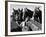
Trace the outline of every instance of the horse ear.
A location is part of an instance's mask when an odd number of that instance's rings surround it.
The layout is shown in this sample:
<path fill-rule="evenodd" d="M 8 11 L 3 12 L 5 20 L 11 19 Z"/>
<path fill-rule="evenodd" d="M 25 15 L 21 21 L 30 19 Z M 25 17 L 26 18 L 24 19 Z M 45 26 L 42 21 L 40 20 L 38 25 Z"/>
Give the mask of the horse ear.
<path fill-rule="evenodd" d="M 14 11 L 14 8 L 13 9 Z"/>
<path fill-rule="evenodd" d="M 14 13 L 15 11 L 15 9 L 13 8 Z"/>

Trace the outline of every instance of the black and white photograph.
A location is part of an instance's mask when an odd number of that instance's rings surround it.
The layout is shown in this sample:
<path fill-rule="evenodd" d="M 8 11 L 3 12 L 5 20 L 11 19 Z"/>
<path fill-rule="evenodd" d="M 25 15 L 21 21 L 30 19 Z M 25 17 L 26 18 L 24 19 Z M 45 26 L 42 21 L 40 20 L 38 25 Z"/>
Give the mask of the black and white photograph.
<path fill-rule="evenodd" d="M 38 7 L 32 6 L 32 5 L 11 5 L 12 10 L 11 11 L 13 10 L 13 12 L 11 12 L 11 17 L 10 17 L 10 20 L 11 20 L 11 32 L 19 32 L 20 31 L 22 32 L 22 31 L 37 31 L 37 30 L 41 30 L 42 28 L 41 28 L 41 25 L 42 25 L 42 10 L 40 10 L 41 7 L 39 6 Z M 12 7 L 14 7 L 13 9 Z M 39 26 L 37 27 L 37 26 Z M 35 7 L 35 8 L 34 7 Z M 39 28 L 38 28 L 39 27 Z"/>
<path fill-rule="evenodd" d="M 29 3 L 17 2 L 8 2 L 8 7 L 7 5 L 8 9 L 8 35 L 13 35 L 26 34 L 33 34 L 40 33 L 44 33 L 44 4 L 36 3 Z"/>

